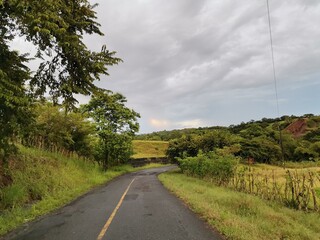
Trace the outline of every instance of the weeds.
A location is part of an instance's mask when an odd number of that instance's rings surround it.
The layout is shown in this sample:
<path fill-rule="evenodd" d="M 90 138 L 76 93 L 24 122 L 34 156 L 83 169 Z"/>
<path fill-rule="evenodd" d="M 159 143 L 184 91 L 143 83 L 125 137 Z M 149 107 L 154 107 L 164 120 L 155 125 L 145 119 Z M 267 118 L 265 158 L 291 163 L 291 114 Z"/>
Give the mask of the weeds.
<path fill-rule="evenodd" d="M 189 176 L 201 178 L 220 186 L 224 186 L 240 192 L 256 195 L 263 199 L 267 200 L 280 202 L 286 206 L 300 210 L 309 211 L 319 211 L 319 191 L 318 187 L 320 182 L 320 177 L 318 173 L 310 170 L 304 171 L 296 169 L 292 170 L 287 170 L 283 173 L 279 174 L 278 167 L 270 167 L 271 170 L 263 171 L 249 165 L 238 165 L 237 157 L 229 156 L 221 156 L 213 153 L 204 155 L 200 153 L 195 157 L 188 157 L 179 160 L 182 172 Z"/>
<path fill-rule="evenodd" d="M 253 194 L 267 200 L 282 202 L 287 206 L 306 211 L 312 210 L 317 211 L 319 210 L 317 192 L 316 194 L 315 184 L 320 182 L 317 173 L 311 171 L 300 173 L 296 170 L 287 170 L 285 174 L 285 181 L 281 182 L 278 177 L 276 177 L 274 170 L 260 174 L 254 172 L 254 168 L 248 167 L 239 168 L 228 186 L 229 187 L 238 191 Z"/>

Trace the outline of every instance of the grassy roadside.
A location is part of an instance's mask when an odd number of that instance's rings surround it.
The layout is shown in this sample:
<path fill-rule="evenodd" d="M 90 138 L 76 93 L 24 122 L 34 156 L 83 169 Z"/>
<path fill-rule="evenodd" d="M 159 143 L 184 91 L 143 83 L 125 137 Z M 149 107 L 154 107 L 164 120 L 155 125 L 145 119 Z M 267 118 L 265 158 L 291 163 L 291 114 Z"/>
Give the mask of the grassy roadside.
<path fill-rule="evenodd" d="M 320 217 L 319 213 L 307 213 L 290 209 L 277 204 L 268 202 L 254 196 L 237 192 L 224 188 L 215 186 L 211 183 L 181 174 L 178 170 L 162 174 L 158 177 L 166 187 L 180 198 L 195 212 L 205 219 L 209 224 L 215 228 L 229 239 L 312 239 L 320 239 Z"/>
<path fill-rule="evenodd" d="M 134 153 L 133 158 L 140 158 L 159 157 L 165 157 L 165 154 L 168 147 L 169 143 L 164 141 L 154 141 L 138 140 L 134 140 L 133 143 L 133 147 Z"/>
<path fill-rule="evenodd" d="M 118 166 L 110 169 L 106 172 L 101 171 L 98 165 L 92 162 L 74 157 L 68 158 L 62 155 L 55 153 L 51 153 L 35 149 L 20 147 L 21 153 L 19 157 L 10 163 L 10 174 L 12 177 L 12 184 L 0 189 L 0 236 L 24 223 L 32 220 L 39 216 L 46 214 L 68 203 L 87 192 L 94 187 L 104 184 L 118 176 L 123 174 L 149 168 L 163 166 L 159 164 L 152 164 L 137 168 L 128 165 Z"/>

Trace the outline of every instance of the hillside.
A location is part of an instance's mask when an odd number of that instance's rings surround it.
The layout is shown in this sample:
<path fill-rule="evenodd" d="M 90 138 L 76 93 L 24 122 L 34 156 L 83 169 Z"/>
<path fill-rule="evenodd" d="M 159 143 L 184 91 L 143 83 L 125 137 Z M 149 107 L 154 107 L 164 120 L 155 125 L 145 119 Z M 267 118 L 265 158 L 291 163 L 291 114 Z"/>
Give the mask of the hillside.
<path fill-rule="evenodd" d="M 280 124 L 282 130 L 286 130 L 292 134 L 296 137 L 301 137 L 311 132 L 316 131 L 320 128 L 320 117 L 312 114 L 306 114 L 302 116 L 288 116 L 286 115 L 279 118 L 265 118 L 256 121 L 252 120 L 248 122 L 243 122 L 239 124 L 235 125 L 230 125 L 229 127 L 215 126 L 207 127 L 191 128 L 159 131 L 145 134 L 140 134 L 135 137 L 136 140 L 148 140 L 169 141 L 173 139 L 177 139 L 185 135 L 190 135 L 192 134 L 201 135 L 207 132 L 218 130 L 228 130 L 234 133 L 239 133 L 239 132 L 249 128 L 254 125 L 257 125 L 263 128 L 269 128 L 273 129 L 277 128 L 276 124 Z"/>
<path fill-rule="evenodd" d="M 306 133 L 307 123 L 307 119 L 303 118 L 302 119 L 298 119 L 290 124 L 289 126 L 284 129 L 289 132 L 297 138 L 302 136 Z"/>
<path fill-rule="evenodd" d="M 165 141 L 153 141 L 139 140 L 135 140 L 133 141 L 133 145 L 134 155 L 131 157 L 136 158 L 141 158 L 160 157 L 165 157 L 166 151 L 168 147 L 169 143 Z"/>
<path fill-rule="evenodd" d="M 213 127 L 184 129 L 178 130 L 156 132 L 137 136 L 136 139 L 145 140 L 162 140 L 169 141 L 168 154 L 168 158 L 174 161 L 177 157 L 190 156 L 196 156 L 200 150 L 205 153 L 210 152 L 216 152 L 220 154 L 233 154 L 239 157 L 244 161 L 251 158 L 254 162 L 269 163 L 277 163 L 285 161 L 293 161 L 297 162 L 304 161 L 320 161 L 320 116 L 315 116 L 311 114 L 306 114 L 302 116 L 284 116 L 274 119 L 266 118 L 256 121 L 251 121 L 227 127 L 221 127 L 217 126 Z"/>
<path fill-rule="evenodd" d="M 297 138 L 302 137 L 307 134 L 316 131 L 320 128 L 320 117 L 312 116 L 314 117 L 304 118 L 298 118 L 291 122 L 285 129 L 286 131 L 290 132 L 293 136 Z"/>

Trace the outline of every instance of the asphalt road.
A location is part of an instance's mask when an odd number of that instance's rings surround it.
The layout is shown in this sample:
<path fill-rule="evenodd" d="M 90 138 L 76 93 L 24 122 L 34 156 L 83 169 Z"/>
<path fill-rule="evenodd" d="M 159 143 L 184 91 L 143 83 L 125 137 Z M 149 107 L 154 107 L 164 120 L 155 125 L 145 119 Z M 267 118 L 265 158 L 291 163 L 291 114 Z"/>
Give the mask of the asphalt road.
<path fill-rule="evenodd" d="M 23 240 L 101 240 L 126 240 L 198 240 L 221 239 L 220 235 L 213 231 L 178 199 L 166 190 L 162 185 L 157 178 L 157 174 L 166 171 L 173 166 L 154 169 L 145 170 L 125 175 L 118 178 L 104 186 L 94 190 L 61 209 L 38 220 L 27 224 L 3 238 L 6 240 L 12 239 Z"/>

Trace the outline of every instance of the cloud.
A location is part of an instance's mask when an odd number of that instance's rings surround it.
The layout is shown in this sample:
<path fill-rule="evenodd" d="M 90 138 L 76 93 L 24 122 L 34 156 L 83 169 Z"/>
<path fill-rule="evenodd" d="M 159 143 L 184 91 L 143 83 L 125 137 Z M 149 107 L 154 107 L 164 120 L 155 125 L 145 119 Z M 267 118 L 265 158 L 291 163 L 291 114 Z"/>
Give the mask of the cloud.
<path fill-rule="evenodd" d="M 170 123 L 166 120 L 152 118 L 149 120 L 149 124 L 153 127 L 159 129 L 165 129 L 170 126 Z"/>
<path fill-rule="evenodd" d="M 110 76 L 104 76 L 98 85 L 116 92 L 121 92 L 127 97 L 129 106 L 141 114 L 141 131 L 146 132 L 163 129 L 216 124 L 222 125 L 235 124 L 244 121 L 266 117 L 276 117 L 274 82 L 273 78 L 266 1 L 246 0 L 239 1 L 231 0 L 217 1 L 207 0 L 180 0 L 170 1 L 154 0 L 150 1 L 142 0 L 127 1 L 111 0 L 95 0 L 99 5 L 96 9 L 104 37 L 86 36 L 85 41 L 91 50 L 99 50 L 102 44 L 106 44 L 109 50 L 117 51 L 117 56 L 125 61 L 109 69 Z M 318 85 L 320 74 L 320 27 L 320 0 L 287 0 L 283 1 L 269 0 L 270 7 L 278 90 L 281 114 L 291 114 L 307 110 L 317 114 L 319 110 L 314 92 Z M 82 103 L 87 98 L 80 98 Z M 23 41 L 15 43 L 20 46 Z"/>
<path fill-rule="evenodd" d="M 178 128 L 197 128 L 202 126 L 206 126 L 204 122 L 200 119 L 194 119 L 192 120 L 188 120 L 180 122 L 178 122 L 174 125 Z"/>

